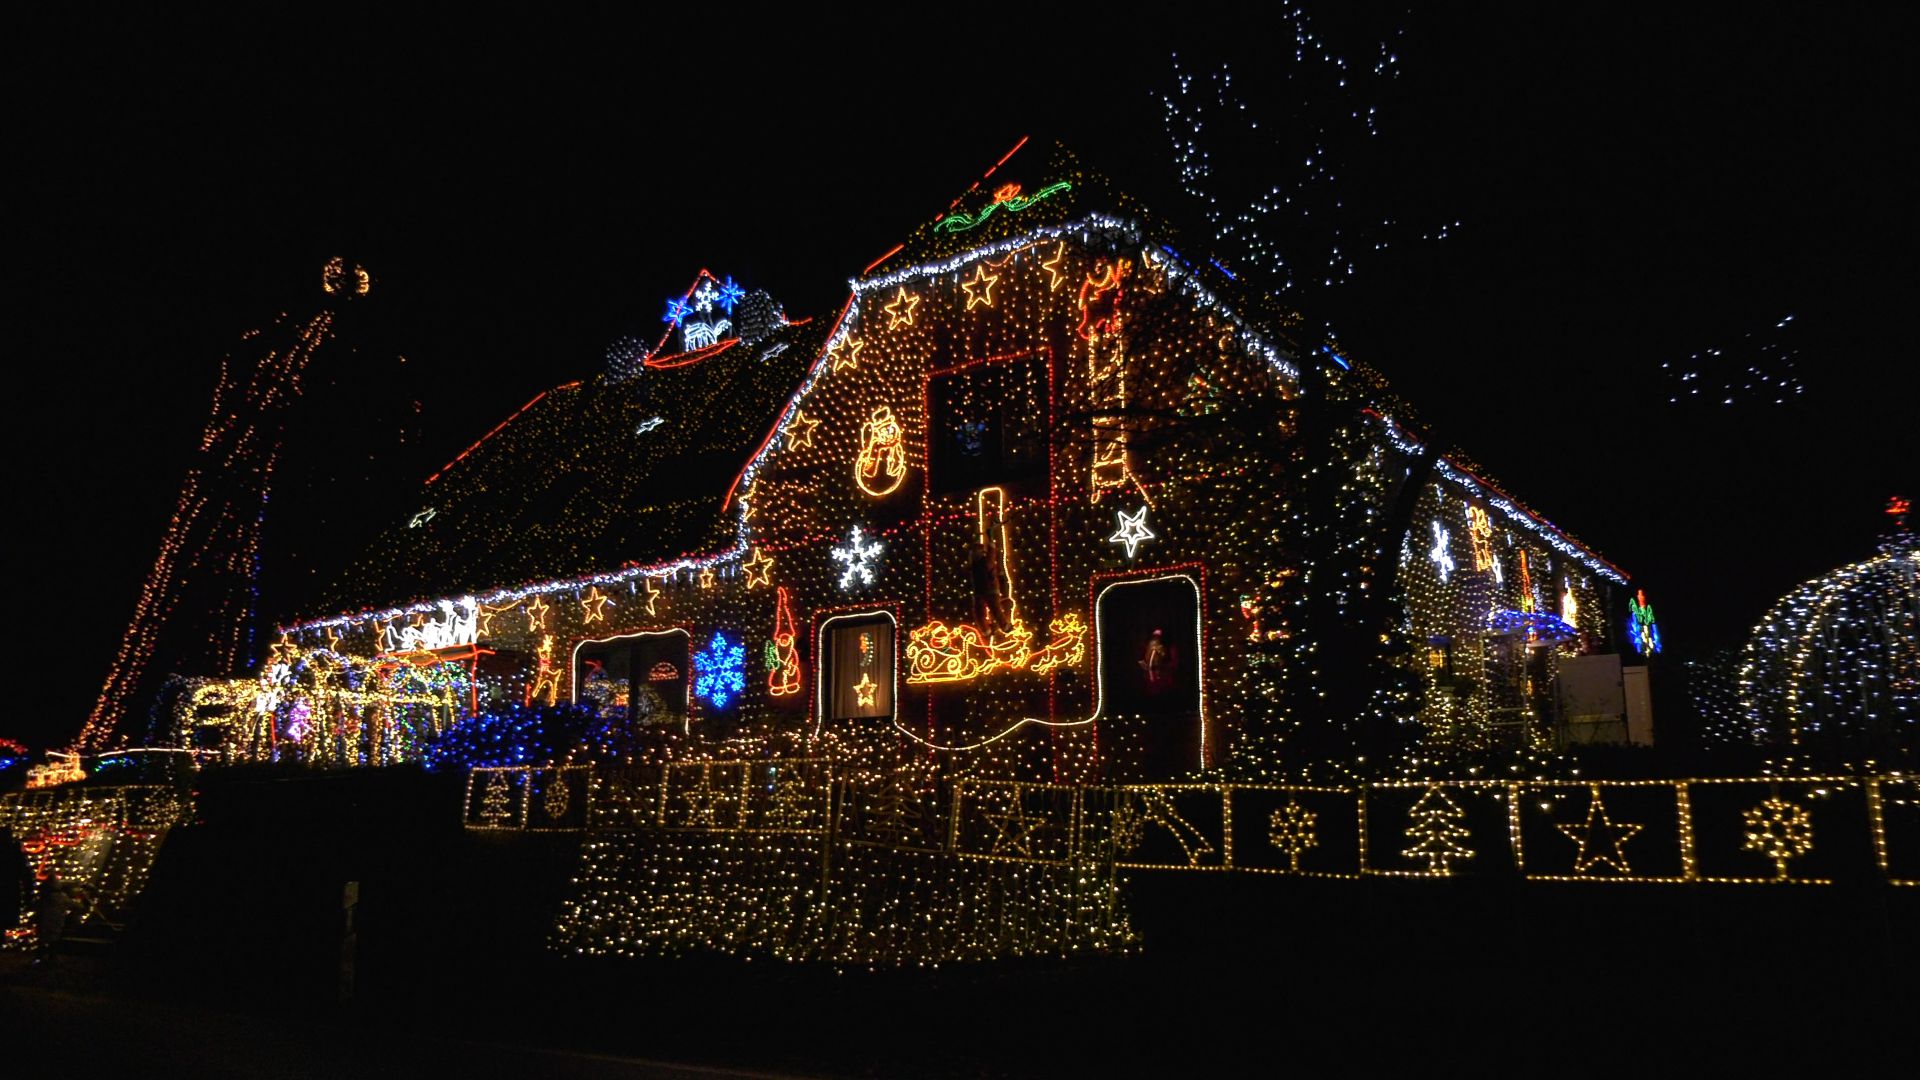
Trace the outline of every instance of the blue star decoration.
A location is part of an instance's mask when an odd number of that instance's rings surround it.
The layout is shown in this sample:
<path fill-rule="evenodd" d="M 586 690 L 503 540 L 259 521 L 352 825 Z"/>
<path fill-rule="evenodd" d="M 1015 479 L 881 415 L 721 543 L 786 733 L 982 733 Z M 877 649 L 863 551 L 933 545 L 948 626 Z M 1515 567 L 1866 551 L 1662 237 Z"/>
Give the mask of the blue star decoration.
<path fill-rule="evenodd" d="M 684 299 L 670 299 L 668 303 L 667 312 L 663 317 L 663 321 L 677 325 L 692 311 L 691 307 Z"/>
<path fill-rule="evenodd" d="M 694 655 L 693 659 L 697 675 L 694 693 L 718 710 L 725 710 L 745 688 L 745 645 L 731 643 L 723 632 L 716 632 L 708 648 Z"/>
<path fill-rule="evenodd" d="M 745 297 L 747 291 L 736 285 L 730 274 L 721 287 L 717 298 L 718 302 L 729 316 L 733 314 L 734 307 L 737 302 Z"/>

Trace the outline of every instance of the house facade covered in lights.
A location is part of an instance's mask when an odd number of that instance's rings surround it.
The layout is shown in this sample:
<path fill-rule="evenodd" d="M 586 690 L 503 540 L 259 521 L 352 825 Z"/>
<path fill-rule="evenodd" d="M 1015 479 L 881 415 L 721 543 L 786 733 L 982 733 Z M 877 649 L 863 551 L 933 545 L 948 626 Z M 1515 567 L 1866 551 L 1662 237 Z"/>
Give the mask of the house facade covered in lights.
<path fill-rule="evenodd" d="M 881 744 L 933 758 L 960 774 L 1071 781 L 1171 778 L 1312 744 L 1329 717 L 1377 713 L 1429 743 L 1469 747 L 1565 739 L 1569 720 L 1623 716 L 1626 706 L 1579 706 L 1657 644 L 1650 611 L 1619 570 L 1403 425 L 1383 383 L 1327 348 L 1289 337 L 1290 316 L 1195 256 L 1062 150 L 1027 145 L 858 277 L 840 311 L 792 320 L 768 297 L 706 272 L 667 306 L 663 339 L 600 375 L 542 393 L 426 481 L 418 507 L 339 581 L 332 608 L 288 624 L 256 686 L 208 684 L 181 714 L 181 738 L 231 754 L 349 763 L 406 759 L 423 740 L 479 711 L 571 701 L 701 747 Z"/>

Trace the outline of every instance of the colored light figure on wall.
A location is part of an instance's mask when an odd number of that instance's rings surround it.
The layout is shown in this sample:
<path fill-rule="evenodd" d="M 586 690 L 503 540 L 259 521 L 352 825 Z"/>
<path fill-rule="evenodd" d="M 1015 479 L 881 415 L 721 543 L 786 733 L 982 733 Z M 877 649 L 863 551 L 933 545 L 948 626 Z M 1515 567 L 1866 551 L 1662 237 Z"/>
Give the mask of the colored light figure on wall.
<path fill-rule="evenodd" d="M 1067 613 L 1048 624 L 1051 637 L 1046 647 L 1032 649 L 1033 635 L 1023 621 L 1017 620 L 1004 632 L 987 633 L 969 624 L 948 625 L 938 619 L 911 631 L 906 651 L 909 670 L 907 683 L 917 685 L 966 681 L 1001 670 L 1030 670 L 1042 674 L 1062 666 L 1076 664 L 1084 659 L 1086 626 L 1078 613 Z"/>
<path fill-rule="evenodd" d="M 693 658 L 697 674 L 694 693 L 718 710 L 724 710 L 745 691 L 745 646 L 729 641 L 724 632 L 716 631 L 707 649 L 695 654 Z"/>
<path fill-rule="evenodd" d="M 1638 590 L 1635 597 L 1629 600 L 1628 636 L 1636 651 L 1643 656 L 1651 656 L 1660 652 L 1661 646 L 1660 637 L 1653 609 L 1646 601 L 1644 590 Z"/>
<path fill-rule="evenodd" d="M 935 227 L 936 232 L 957 233 L 970 230 L 984 223 L 996 212 L 1003 208 L 1011 212 L 1021 212 L 1055 195 L 1072 189 L 1072 182 L 1060 181 L 1042 188 L 1030 195 L 1021 195 L 1019 184 L 1006 184 L 995 191 L 994 201 L 974 216 L 959 210 L 942 219 Z"/>
<path fill-rule="evenodd" d="M 903 430 L 889 406 L 875 406 L 860 432 L 860 450 L 856 459 L 854 474 L 858 486 L 869 495 L 883 497 L 898 489 L 905 477 L 907 469 Z"/>
<path fill-rule="evenodd" d="M 1430 558 L 1434 564 L 1442 583 L 1447 582 L 1455 565 L 1449 549 L 1449 532 L 1437 521 L 1433 521 L 1432 526 L 1434 537 L 1434 545 L 1430 552 Z"/>
<path fill-rule="evenodd" d="M 769 693 L 776 697 L 790 696 L 799 693 L 802 687 L 801 669 L 796 647 L 796 633 L 789 603 L 788 590 L 783 586 L 777 588 L 776 616 L 773 637 L 768 649 L 769 679 Z"/>

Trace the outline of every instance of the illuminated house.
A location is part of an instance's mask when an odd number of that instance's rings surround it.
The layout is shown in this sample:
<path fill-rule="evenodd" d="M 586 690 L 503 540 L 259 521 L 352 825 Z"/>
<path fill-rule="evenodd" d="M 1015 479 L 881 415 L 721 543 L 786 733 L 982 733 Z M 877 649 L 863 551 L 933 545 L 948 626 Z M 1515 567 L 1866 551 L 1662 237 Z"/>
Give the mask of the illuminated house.
<path fill-rule="evenodd" d="M 1614 686 L 1633 623 L 1623 573 L 1401 426 L 1380 382 L 1335 353 L 1288 337 L 1288 320 L 1056 151 L 1028 146 L 856 278 L 842 310 L 791 322 L 770 299 L 704 272 L 665 311 L 666 335 L 641 363 L 553 389 L 525 405 L 425 482 L 419 506 L 341 581 L 335 611 L 290 624 L 277 658 L 289 680 L 314 663 L 418 668 L 417 696 L 482 710 L 511 703 L 578 701 L 707 745 L 780 743 L 790 751 L 850 739 L 920 751 L 959 773 L 1079 780 L 1173 776 L 1273 752 L 1325 717 L 1394 710 L 1373 675 L 1397 677 L 1424 740 L 1469 748 L 1564 738 L 1555 718 L 1620 716 L 1625 707 L 1556 708 L 1562 673 L 1600 656 Z M 298 757 L 367 757 L 369 714 L 348 702 L 330 727 L 307 714 L 297 731 L 277 706 L 198 738 Z M 394 747 L 447 723 L 443 717 L 389 736 Z"/>

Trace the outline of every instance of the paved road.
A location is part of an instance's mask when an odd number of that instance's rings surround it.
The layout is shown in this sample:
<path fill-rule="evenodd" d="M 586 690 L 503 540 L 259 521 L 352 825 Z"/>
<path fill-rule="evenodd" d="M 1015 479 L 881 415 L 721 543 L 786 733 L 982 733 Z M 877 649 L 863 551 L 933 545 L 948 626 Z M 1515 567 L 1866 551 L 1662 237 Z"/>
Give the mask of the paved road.
<path fill-rule="evenodd" d="M 64 970 L 28 974 L 16 963 L 0 965 L 0 1073 L 9 1076 L 172 1076 L 338 1080 L 349 1077 L 545 1078 L 660 1078 L 664 1080 L 711 1080 L 777 1075 L 549 1049 L 534 1046 L 436 1037 L 400 1023 L 370 1026 L 347 1017 L 293 1014 L 261 1017 L 142 997 L 108 997 L 79 989 L 92 975 L 69 957 Z"/>

